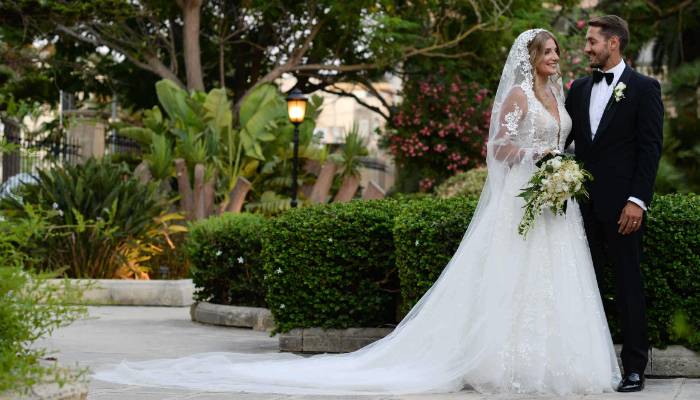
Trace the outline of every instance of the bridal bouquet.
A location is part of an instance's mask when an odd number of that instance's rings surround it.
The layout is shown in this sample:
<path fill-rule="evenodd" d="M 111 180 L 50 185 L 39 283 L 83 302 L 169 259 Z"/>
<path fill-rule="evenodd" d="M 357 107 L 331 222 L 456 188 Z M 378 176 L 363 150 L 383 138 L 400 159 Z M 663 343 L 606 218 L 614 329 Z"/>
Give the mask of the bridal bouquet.
<path fill-rule="evenodd" d="M 524 198 L 526 203 L 524 207 L 525 211 L 518 228 L 519 234 L 525 237 L 534 224 L 537 216 L 541 214 L 544 208 L 548 208 L 556 215 L 565 215 L 567 200 L 571 198 L 579 199 L 589 197 L 583 183 L 592 179 L 592 175 L 581 166 L 572 155 L 563 154 L 558 152 L 554 152 L 547 155 L 537 162 L 538 170 L 528 182 L 529 186 L 525 187 L 518 196 Z"/>

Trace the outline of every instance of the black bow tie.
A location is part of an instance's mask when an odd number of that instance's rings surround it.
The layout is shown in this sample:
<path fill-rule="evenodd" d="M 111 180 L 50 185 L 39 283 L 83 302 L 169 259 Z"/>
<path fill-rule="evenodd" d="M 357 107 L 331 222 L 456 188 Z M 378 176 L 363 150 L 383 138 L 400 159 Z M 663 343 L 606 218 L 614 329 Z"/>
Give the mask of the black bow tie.
<path fill-rule="evenodd" d="M 611 85 L 614 78 L 614 74 L 612 72 L 606 73 L 603 72 L 599 70 L 593 70 L 592 75 L 594 83 L 600 82 L 604 77 L 608 85 Z"/>

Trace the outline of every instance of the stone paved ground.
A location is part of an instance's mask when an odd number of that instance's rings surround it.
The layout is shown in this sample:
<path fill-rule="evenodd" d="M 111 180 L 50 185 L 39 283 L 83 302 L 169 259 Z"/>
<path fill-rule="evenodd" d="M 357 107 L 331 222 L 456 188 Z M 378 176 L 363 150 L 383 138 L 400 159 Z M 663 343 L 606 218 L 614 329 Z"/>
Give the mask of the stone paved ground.
<path fill-rule="evenodd" d="M 58 331 L 42 344 L 58 352 L 57 356 L 62 364 L 78 364 L 95 370 L 125 359 L 132 361 L 176 357 L 195 353 L 217 351 L 246 352 L 277 352 L 277 339 L 263 332 L 201 325 L 190 321 L 188 308 L 146 307 L 112 307 L 90 307 L 90 319 L 77 322 Z M 548 397 L 516 396 L 485 396 L 466 391 L 445 395 L 375 396 L 294 396 L 229 393 L 213 393 L 197 392 L 174 389 L 159 389 L 120 385 L 97 381 L 91 381 L 88 399 L 101 400 L 122 400 L 191 399 L 204 400 L 225 399 L 229 400 L 326 399 L 348 400 L 353 399 L 370 400 L 411 399 L 415 400 L 434 399 L 438 400 L 515 399 L 555 399 Z M 700 379 L 681 379 L 649 379 L 645 392 L 632 394 L 616 394 L 572 397 L 589 400 L 700 400 Z"/>

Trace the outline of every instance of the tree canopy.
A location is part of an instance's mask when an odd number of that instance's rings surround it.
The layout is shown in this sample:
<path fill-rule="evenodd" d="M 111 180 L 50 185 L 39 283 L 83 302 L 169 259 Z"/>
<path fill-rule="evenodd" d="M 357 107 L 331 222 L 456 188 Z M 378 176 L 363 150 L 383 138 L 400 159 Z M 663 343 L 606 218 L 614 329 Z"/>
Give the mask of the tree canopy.
<path fill-rule="evenodd" d="M 20 97 L 58 99 L 56 91 L 86 92 L 109 97 L 116 95 L 123 105 L 143 108 L 158 103 L 153 88 L 157 79 L 168 78 L 182 87 L 200 90 L 223 86 L 236 104 L 257 85 L 274 81 L 287 73 L 294 74 L 303 91 L 325 90 L 348 96 L 334 83 L 353 82 L 365 86 L 370 94 L 385 100 L 369 83 L 390 73 L 402 77 L 433 71 L 438 64 L 451 71 L 470 71 L 475 79 L 497 79 L 504 54 L 517 31 L 549 22 L 541 18 L 541 5 L 523 0 L 391 0 L 369 1 L 314 0 L 310 1 L 264 0 L 86 0 L 78 2 L 65 0 L 0 0 L 0 41 L 4 54 L 20 55 L 27 68 L 15 75 L 16 83 L 6 88 Z"/>

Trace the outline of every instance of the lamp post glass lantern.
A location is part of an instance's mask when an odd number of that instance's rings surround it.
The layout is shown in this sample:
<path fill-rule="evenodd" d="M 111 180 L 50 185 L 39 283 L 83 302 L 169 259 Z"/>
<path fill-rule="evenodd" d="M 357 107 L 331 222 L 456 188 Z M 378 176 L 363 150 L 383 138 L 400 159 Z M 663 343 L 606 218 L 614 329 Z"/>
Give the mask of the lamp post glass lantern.
<path fill-rule="evenodd" d="M 293 141 L 294 145 L 293 150 L 293 165 L 291 191 L 291 207 L 295 208 L 297 205 L 297 185 L 298 163 L 298 152 L 299 136 L 298 127 L 304 120 L 306 109 L 307 99 L 299 89 L 293 89 L 287 97 L 288 113 L 288 117 L 290 121 L 294 126 L 294 136 Z"/>

